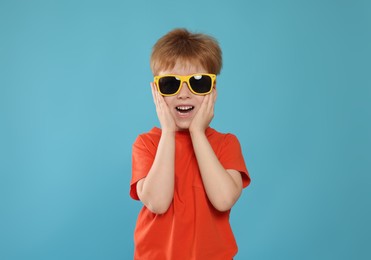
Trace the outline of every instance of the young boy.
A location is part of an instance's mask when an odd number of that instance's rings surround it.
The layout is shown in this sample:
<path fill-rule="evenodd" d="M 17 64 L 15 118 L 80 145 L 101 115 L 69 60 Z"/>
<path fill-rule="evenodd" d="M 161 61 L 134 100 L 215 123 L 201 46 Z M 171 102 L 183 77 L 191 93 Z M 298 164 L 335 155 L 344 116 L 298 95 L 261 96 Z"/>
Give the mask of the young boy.
<path fill-rule="evenodd" d="M 155 106 L 161 129 L 155 127 L 147 133 L 139 135 L 133 146 L 132 157 L 132 177 L 130 189 L 131 198 L 142 201 L 144 206 L 139 214 L 134 236 L 135 248 L 134 259 L 157 260 L 229 260 L 237 254 L 237 246 L 229 222 L 230 210 L 238 199 L 243 189 L 251 182 L 244 161 L 239 142 L 233 134 L 221 134 L 208 126 L 214 115 L 214 106 L 217 94 L 216 87 L 216 75 L 220 73 L 222 65 L 221 51 L 216 39 L 204 34 L 195 34 L 183 29 L 175 29 L 164 36 L 154 45 L 151 57 L 151 69 L 155 76 L 151 86 Z"/>

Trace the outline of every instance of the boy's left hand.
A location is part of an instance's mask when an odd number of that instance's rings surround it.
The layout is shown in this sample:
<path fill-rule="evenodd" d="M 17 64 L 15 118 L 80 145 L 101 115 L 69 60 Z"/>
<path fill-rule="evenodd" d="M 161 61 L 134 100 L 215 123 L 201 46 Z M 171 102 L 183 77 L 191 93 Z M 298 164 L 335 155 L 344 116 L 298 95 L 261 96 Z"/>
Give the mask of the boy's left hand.
<path fill-rule="evenodd" d="M 204 133 L 207 127 L 208 127 L 212 120 L 214 115 L 214 108 L 216 100 L 217 94 L 217 92 L 215 88 L 214 88 L 212 92 L 209 94 L 205 96 L 200 108 L 197 112 L 192 121 L 189 127 L 189 130 L 191 133 L 200 132 Z"/>

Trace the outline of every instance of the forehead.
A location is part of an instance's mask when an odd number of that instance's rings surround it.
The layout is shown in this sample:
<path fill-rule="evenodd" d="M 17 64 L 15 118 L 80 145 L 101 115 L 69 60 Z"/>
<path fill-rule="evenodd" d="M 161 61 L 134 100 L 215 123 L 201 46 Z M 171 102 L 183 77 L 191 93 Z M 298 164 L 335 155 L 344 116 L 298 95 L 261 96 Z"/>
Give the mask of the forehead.
<path fill-rule="evenodd" d="M 198 73 L 207 73 L 206 69 L 199 63 L 195 63 L 190 61 L 184 61 L 178 60 L 172 68 L 167 68 L 159 72 L 159 75 L 171 74 L 184 75 L 188 75 Z"/>

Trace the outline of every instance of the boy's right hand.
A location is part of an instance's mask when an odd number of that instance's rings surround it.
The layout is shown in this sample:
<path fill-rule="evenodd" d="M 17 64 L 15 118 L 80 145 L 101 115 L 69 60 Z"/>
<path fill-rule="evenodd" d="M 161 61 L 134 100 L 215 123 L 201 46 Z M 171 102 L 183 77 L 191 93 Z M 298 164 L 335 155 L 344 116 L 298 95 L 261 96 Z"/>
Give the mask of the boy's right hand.
<path fill-rule="evenodd" d="M 165 101 L 163 96 L 160 95 L 158 91 L 154 82 L 150 82 L 154 103 L 155 103 L 157 115 L 161 126 L 162 131 L 175 132 L 176 130 L 176 125 L 174 120 Z"/>

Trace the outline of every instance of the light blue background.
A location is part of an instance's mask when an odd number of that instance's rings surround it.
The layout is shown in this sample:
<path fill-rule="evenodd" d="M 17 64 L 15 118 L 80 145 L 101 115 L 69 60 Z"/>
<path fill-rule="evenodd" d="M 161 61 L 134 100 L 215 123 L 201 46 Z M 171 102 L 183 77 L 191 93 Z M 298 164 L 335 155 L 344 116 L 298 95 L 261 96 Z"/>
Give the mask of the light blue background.
<path fill-rule="evenodd" d="M 10 1 L 0 0 L 0 260 L 109 259 L 132 259 L 133 249 L 132 235 L 140 203 L 129 198 L 129 183 L 131 175 L 131 146 L 137 135 L 158 124 L 149 86 L 152 77 L 149 67 L 149 57 L 152 46 L 158 38 L 175 27 L 185 27 L 193 31 L 211 34 L 219 40 L 224 53 L 224 66 L 218 81 L 218 98 L 213 127 L 223 132 L 234 132 L 240 140 L 252 181 L 232 211 L 231 220 L 239 246 L 238 259 L 266 260 L 327 259 L 371 259 L 371 209 L 370 205 L 371 145 L 371 6 L 370 1 L 337 1 L 325 0 L 303 1 L 286 0 L 241 1 L 113 1 Z"/>

